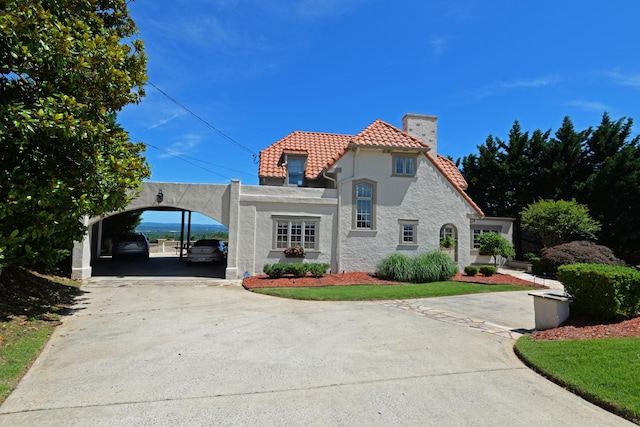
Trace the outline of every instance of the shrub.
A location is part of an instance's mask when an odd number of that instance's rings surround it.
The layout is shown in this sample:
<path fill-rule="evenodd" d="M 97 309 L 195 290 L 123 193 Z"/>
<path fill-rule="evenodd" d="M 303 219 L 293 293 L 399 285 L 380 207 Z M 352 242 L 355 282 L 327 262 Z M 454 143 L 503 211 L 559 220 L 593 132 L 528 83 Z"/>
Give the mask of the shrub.
<path fill-rule="evenodd" d="M 496 273 L 496 269 L 494 266 L 484 265 L 479 268 L 480 273 L 487 277 L 492 276 Z"/>
<path fill-rule="evenodd" d="M 532 262 L 533 259 L 538 258 L 536 254 L 531 252 L 528 252 L 523 255 L 523 257 L 524 261 L 528 262 Z"/>
<path fill-rule="evenodd" d="M 547 248 L 543 249 L 541 253 L 540 266 L 543 272 L 549 275 L 555 275 L 559 266 L 563 265 L 581 263 L 615 265 L 624 265 L 623 261 L 615 257 L 610 248 L 587 241 L 576 241 Z"/>
<path fill-rule="evenodd" d="M 263 271 L 271 278 L 282 278 L 287 271 L 287 265 L 280 263 L 275 263 L 273 264 L 264 264 Z"/>
<path fill-rule="evenodd" d="M 307 264 L 300 262 L 295 262 L 297 263 L 292 263 L 286 264 L 286 274 L 290 274 L 294 276 L 295 277 L 304 277 L 307 273 L 309 270 L 309 264 Z"/>
<path fill-rule="evenodd" d="M 470 276 L 475 276 L 478 274 L 479 268 L 476 266 L 474 266 L 470 265 L 465 267 L 464 268 L 465 275 Z"/>
<path fill-rule="evenodd" d="M 456 274 L 457 270 L 457 266 L 448 255 L 439 251 L 434 251 L 411 258 L 401 254 L 393 254 L 386 257 L 380 262 L 376 270 L 376 274 L 387 279 L 415 283 L 421 283 L 445 280 Z"/>
<path fill-rule="evenodd" d="M 325 275 L 327 270 L 331 267 L 331 265 L 327 263 L 308 263 L 309 271 L 313 276 L 317 278 L 321 277 Z"/>
<path fill-rule="evenodd" d="M 540 257 L 532 257 L 529 262 L 531 263 L 532 267 L 532 273 L 535 275 L 544 275 L 544 271 L 541 264 Z"/>
<path fill-rule="evenodd" d="M 378 265 L 376 270 L 376 274 L 386 279 L 406 282 L 410 281 L 412 270 L 412 262 L 410 258 L 403 254 L 391 254 L 383 259 Z"/>
<path fill-rule="evenodd" d="M 560 266 L 558 270 L 558 278 L 564 286 L 567 293 L 573 297 L 571 308 L 572 314 L 581 315 L 597 319 L 612 319 L 623 317 L 637 316 L 640 309 L 640 272 L 628 267 L 597 264 L 573 264 Z"/>

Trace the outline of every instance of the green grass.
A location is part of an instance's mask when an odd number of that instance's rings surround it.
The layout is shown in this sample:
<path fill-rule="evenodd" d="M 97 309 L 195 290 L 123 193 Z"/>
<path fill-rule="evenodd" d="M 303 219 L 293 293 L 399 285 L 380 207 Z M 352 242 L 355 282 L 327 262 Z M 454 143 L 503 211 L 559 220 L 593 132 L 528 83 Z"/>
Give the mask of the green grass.
<path fill-rule="evenodd" d="M 4 322 L 0 323 L 0 334 L 3 343 L 0 347 L 0 404 L 5 400 L 18 383 L 29 367 L 37 357 L 46 343 L 55 326 L 49 322 L 37 321 L 33 320 L 25 322 Z"/>
<path fill-rule="evenodd" d="M 526 287 L 513 285 L 486 285 L 449 281 L 418 284 L 388 285 L 362 285 L 290 288 L 253 288 L 253 292 L 286 298 L 308 300 L 335 301 L 380 300 L 407 299 L 437 297 L 479 293 L 511 291 L 521 291 L 535 289 Z"/>
<path fill-rule="evenodd" d="M 516 342 L 516 351 L 534 369 L 572 391 L 595 403 L 636 423 L 640 422 L 640 338 L 614 338 L 586 340 L 533 341 L 530 336 L 524 336 Z"/>
<path fill-rule="evenodd" d="M 59 277 L 41 275 L 24 269 L 12 267 L 3 269 L 0 275 L 0 294 L 3 298 L 0 307 L 0 404 L 5 400 L 38 356 L 61 317 L 73 302 L 75 296 L 80 293 L 79 284 Z"/>

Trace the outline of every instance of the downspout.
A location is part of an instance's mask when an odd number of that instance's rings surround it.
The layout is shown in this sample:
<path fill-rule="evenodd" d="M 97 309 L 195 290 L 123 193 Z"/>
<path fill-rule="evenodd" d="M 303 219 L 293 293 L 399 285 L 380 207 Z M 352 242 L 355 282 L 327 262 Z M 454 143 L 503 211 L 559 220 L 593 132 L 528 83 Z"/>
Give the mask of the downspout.
<path fill-rule="evenodd" d="M 341 191 L 342 185 L 353 180 L 356 176 L 356 158 L 360 151 L 360 147 L 357 147 L 355 151 L 353 163 L 353 169 L 352 176 L 343 179 L 338 182 L 335 179 L 338 197 L 338 211 L 337 222 L 336 245 L 336 259 L 337 269 L 336 273 L 339 273 L 341 269 L 341 250 L 340 252 L 341 244 L 341 209 L 342 205 L 341 200 Z"/>

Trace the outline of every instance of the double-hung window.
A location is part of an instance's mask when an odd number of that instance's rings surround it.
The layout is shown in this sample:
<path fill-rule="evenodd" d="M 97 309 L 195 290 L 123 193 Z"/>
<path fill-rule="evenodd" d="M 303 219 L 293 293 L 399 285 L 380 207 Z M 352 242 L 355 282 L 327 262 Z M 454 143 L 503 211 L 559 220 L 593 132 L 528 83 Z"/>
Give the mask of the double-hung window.
<path fill-rule="evenodd" d="M 411 177 L 415 176 L 415 165 L 417 160 L 416 156 L 406 155 L 393 155 L 393 176 L 407 176 Z"/>
<path fill-rule="evenodd" d="M 284 249 L 290 247 L 300 246 L 306 249 L 316 250 L 319 248 L 318 243 L 318 230 L 319 218 L 292 219 L 280 218 L 275 220 L 275 231 L 274 248 L 279 249 Z"/>
<path fill-rule="evenodd" d="M 375 230 L 375 212 L 376 186 L 374 182 L 368 181 L 358 181 L 354 183 L 354 222 L 353 224 L 355 229 L 362 229 Z"/>

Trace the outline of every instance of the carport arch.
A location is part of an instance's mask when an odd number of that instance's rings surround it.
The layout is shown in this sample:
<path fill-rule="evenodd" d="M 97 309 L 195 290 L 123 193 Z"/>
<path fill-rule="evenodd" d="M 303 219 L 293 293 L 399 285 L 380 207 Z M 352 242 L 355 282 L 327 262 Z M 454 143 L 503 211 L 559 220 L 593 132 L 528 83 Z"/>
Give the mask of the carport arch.
<path fill-rule="evenodd" d="M 196 212 L 215 219 L 229 229 L 229 251 L 227 261 L 226 277 L 237 277 L 236 259 L 237 235 L 237 218 L 240 184 L 240 180 L 232 180 L 230 185 L 214 184 L 190 184 L 155 182 L 145 182 L 139 195 L 126 206 L 123 210 L 100 217 L 84 217 L 83 222 L 89 229 L 82 242 L 75 242 L 72 254 L 72 278 L 81 280 L 91 277 L 91 258 L 97 247 L 92 246 L 93 227 L 101 221 L 109 217 L 126 212 L 141 210 L 178 210 Z"/>

